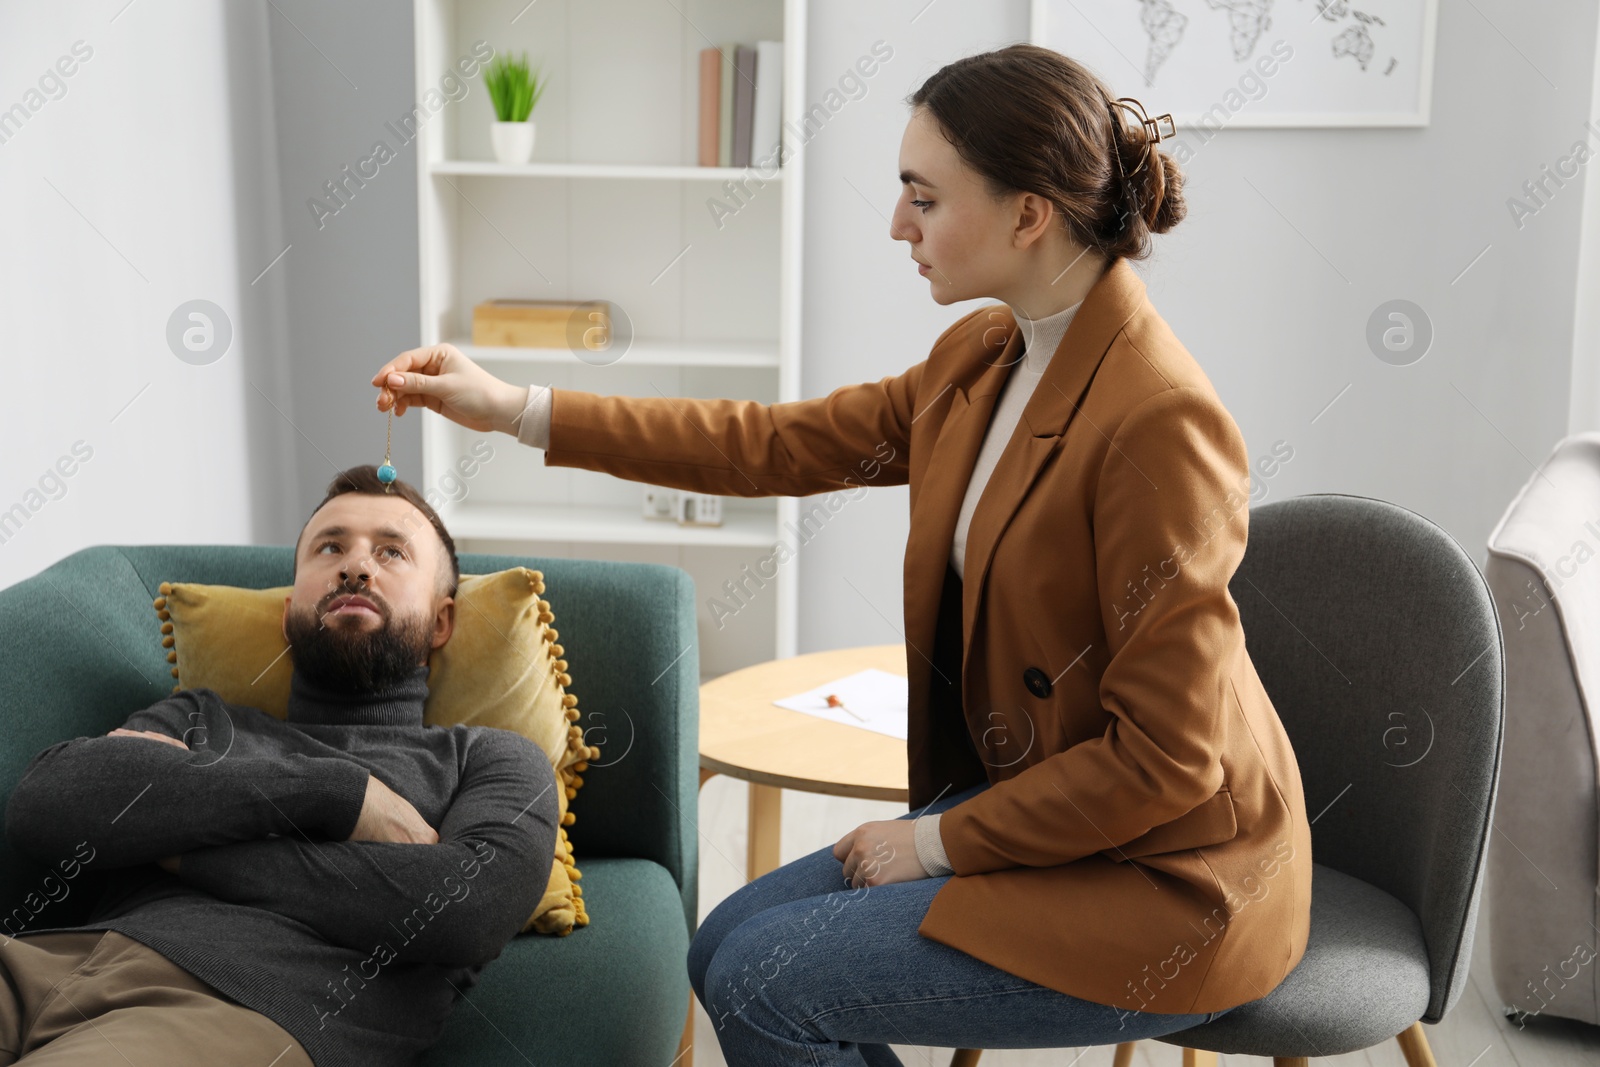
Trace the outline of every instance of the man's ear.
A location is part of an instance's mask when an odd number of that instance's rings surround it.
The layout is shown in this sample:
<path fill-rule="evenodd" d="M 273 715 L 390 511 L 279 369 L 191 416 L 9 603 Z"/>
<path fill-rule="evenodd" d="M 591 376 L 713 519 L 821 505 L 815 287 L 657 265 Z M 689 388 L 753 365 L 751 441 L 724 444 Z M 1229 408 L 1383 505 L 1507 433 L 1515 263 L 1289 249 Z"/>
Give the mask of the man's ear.
<path fill-rule="evenodd" d="M 453 597 L 446 596 L 440 603 L 435 614 L 431 648 L 439 648 L 448 641 L 453 632 L 455 612 L 455 602 Z"/>

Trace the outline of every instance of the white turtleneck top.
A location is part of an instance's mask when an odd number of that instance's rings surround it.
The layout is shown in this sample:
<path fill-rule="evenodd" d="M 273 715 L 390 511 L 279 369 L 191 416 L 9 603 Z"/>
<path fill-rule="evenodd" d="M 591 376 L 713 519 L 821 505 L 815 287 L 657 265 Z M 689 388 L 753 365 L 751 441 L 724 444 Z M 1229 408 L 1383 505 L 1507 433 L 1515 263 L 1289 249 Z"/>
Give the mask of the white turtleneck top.
<path fill-rule="evenodd" d="M 1007 376 L 994 409 L 962 502 L 951 548 L 950 563 L 964 580 L 965 551 L 970 523 L 981 495 L 1027 404 L 1082 301 L 1062 311 L 1039 319 L 1029 319 L 1013 311 L 1024 340 L 1024 356 Z"/>
<path fill-rule="evenodd" d="M 1025 408 L 1077 310 L 1082 306 L 1082 300 L 1061 312 L 1031 320 L 1012 309 L 1023 338 L 1023 356 L 1007 376 L 994 408 L 959 511 L 949 559 L 957 574 L 964 579 L 965 552 L 969 527 L 983 491 L 1015 429 Z M 517 439 L 524 444 L 543 449 L 548 448 L 551 411 L 552 389 L 546 386 L 530 385 L 526 404 L 518 425 Z M 938 832 L 939 812 L 915 819 L 914 844 L 920 862 L 931 877 L 954 874 Z"/>

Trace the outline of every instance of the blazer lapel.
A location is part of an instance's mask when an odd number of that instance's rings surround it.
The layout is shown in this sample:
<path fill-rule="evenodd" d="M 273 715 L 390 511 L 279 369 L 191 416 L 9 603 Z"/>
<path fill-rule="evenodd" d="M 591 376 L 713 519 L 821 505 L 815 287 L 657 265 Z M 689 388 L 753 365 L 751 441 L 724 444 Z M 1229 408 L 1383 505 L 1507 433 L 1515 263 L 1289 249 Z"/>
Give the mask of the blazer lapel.
<path fill-rule="evenodd" d="M 990 361 L 970 392 L 957 384 L 948 386 L 953 393 L 912 505 L 903 576 L 909 671 L 927 670 L 936 629 L 938 610 L 959 510 L 1002 383 L 1020 348 L 1017 334 L 1007 314 L 1008 330 L 1003 348 Z"/>
<path fill-rule="evenodd" d="M 990 563 L 998 541 L 1073 418 L 1112 340 L 1145 301 L 1145 286 L 1126 259 L 1118 258 L 1100 277 L 1073 318 L 983 490 L 969 529 L 963 568 L 963 667 L 966 661 Z M 996 308 L 1005 342 L 967 391 L 952 384 L 955 393 L 930 455 L 911 515 L 904 578 L 908 651 L 908 670 L 918 673 L 929 665 L 922 662 L 932 643 L 938 606 L 958 515 L 1001 388 L 1021 355 L 1022 337 L 1008 306 Z M 984 336 L 997 340 L 992 328 Z"/>

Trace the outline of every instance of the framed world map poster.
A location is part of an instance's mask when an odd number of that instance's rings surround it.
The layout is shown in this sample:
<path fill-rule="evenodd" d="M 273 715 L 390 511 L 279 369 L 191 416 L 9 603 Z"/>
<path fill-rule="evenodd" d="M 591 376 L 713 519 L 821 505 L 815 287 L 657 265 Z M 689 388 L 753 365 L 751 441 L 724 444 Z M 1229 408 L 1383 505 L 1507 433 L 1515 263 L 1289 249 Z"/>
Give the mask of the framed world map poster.
<path fill-rule="evenodd" d="M 1170 112 L 1176 127 L 1269 126 L 1427 126 L 1438 0 L 1032 0 L 1030 41 L 1063 53 L 1093 70 L 1119 95 L 1138 97 L 1150 116 Z"/>

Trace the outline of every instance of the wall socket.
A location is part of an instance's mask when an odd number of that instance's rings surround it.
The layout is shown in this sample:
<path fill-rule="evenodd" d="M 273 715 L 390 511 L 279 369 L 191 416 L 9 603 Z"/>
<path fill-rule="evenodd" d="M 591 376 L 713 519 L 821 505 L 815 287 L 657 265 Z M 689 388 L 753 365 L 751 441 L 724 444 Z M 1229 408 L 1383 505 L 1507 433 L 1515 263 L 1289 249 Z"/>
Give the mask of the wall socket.
<path fill-rule="evenodd" d="M 675 520 L 677 512 L 677 498 L 679 494 L 676 490 L 653 486 L 646 486 L 643 493 L 643 515 L 644 519 L 665 520 Z"/>
<path fill-rule="evenodd" d="M 680 492 L 678 496 L 676 517 L 680 525 L 720 526 L 722 522 L 722 501 L 719 495 Z"/>
<path fill-rule="evenodd" d="M 643 517 L 647 519 L 676 521 L 680 525 L 722 526 L 722 499 L 719 495 L 694 493 L 655 486 L 646 486 L 643 493 Z"/>

